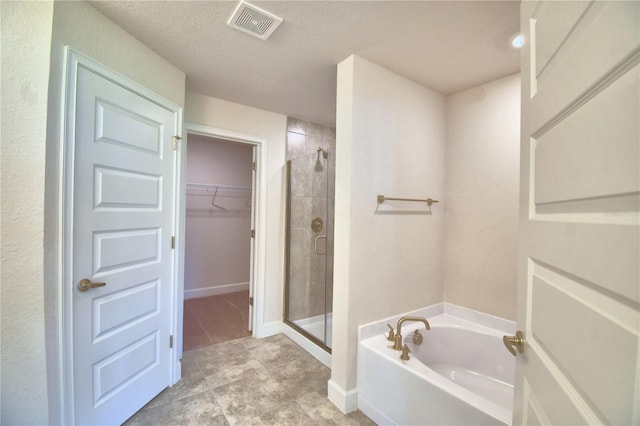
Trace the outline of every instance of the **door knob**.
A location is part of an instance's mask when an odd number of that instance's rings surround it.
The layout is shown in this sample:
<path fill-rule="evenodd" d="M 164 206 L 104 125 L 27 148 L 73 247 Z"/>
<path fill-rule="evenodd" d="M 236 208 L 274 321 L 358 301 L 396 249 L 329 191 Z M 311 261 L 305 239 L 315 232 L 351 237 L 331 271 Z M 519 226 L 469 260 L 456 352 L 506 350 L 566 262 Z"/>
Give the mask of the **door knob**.
<path fill-rule="evenodd" d="M 91 280 L 87 279 L 82 279 L 78 284 L 77 286 L 79 291 L 84 292 L 92 288 L 106 286 L 106 282 L 91 282 Z"/>
<path fill-rule="evenodd" d="M 518 330 L 515 336 L 506 336 L 508 335 L 503 336 L 503 342 L 505 346 L 513 356 L 517 356 L 516 349 L 520 353 L 522 353 L 524 349 L 524 344 L 525 340 L 522 331 Z"/>

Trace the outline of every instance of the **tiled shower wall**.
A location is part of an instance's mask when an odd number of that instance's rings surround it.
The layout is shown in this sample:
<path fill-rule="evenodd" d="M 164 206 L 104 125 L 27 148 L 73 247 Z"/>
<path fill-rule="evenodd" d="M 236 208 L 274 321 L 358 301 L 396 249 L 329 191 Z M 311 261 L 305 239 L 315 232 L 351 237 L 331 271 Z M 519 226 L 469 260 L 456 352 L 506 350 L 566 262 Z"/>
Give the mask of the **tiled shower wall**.
<path fill-rule="evenodd" d="M 335 178 L 335 129 L 298 119 L 289 117 L 287 129 L 287 160 L 291 160 L 291 184 L 290 233 L 289 292 L 288 296 L 289 308 L 289 320 L 294 321 L 321 315 L 332 310 L 333 279 L 333 241 Z M 317 235 L 326 235 L 326 255 L 319 255 L 314 252 L 314 242 Z M 325 223 L 323 229 L 317 233 L 311 229 L 311 221 L 316 217 L 320 217 Z M 317 152 L 318 147 L 329 150 L 329 158 L 325 159 Z M 325 247 L 321 239 L 319 245 L 320 252 Z"/>

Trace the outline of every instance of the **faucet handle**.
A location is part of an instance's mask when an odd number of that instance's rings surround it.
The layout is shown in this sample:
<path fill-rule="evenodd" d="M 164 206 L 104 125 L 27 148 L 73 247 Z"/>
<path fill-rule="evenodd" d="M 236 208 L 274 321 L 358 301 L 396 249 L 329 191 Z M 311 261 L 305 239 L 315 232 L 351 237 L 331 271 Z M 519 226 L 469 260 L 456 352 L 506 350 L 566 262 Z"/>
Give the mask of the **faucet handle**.
<path fill-rule="evenodd" d="M 423 337 L 421 333 L 420 333 L 418 329 L 417 328 L 414 332 L 413 337 L 413 343 L 417 345 L 420 345 L 423 341 Z"/>
<path fill-rule="evenodd" d="M 402 352 L 400 358 L 405 361 L 406 361 L 410 359 L 409 353 L 411 352 L 407 344 L 405 344 L 402 348 Z"/>
<path fill-rule="evenodd" d="M 387 324 L 390 330 L 388 335 L 387 338 L 388 341 L 395 341 L 395 335 L 393 327 L 389 324 Z"/>

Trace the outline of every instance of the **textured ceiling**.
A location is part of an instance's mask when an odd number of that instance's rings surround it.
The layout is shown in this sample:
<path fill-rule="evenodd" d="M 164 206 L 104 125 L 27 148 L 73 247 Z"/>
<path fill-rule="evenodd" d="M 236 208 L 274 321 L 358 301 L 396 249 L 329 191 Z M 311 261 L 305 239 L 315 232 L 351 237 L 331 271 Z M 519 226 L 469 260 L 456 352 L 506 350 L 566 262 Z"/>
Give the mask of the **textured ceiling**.
<path fill-rule="evenodd" d="M 283 23 L 266 42 L 228 27 L 225 23 L 237 5 L 234 1 L 91 1 L 92 6 L 187 74 L 187 90 L 325 124 L 335 125 L 336 65 L 353 53 L 443 94 L 450 94 L 519 71 L 519 52 L 509 46 L 508 39 L 519 30 L 519 1 L 255 1 L 249 2 L 285 19 Z"/>

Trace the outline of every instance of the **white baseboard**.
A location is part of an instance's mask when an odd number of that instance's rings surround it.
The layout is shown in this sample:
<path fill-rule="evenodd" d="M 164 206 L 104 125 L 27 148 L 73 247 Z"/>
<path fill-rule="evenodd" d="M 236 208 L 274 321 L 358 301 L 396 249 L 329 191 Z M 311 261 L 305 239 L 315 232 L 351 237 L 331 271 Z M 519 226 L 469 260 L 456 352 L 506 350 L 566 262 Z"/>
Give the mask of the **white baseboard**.
<path fill-rule="evenodd" d="M 261 338 L 268 337 L 282 332 L 283 324 L 281 321 L 273 321 L 257 325 L 255 332 L 255 338 Z"/>
<path fill-rule="evenodd" d="M 249 282 L 244 282 L 240 283 L 226 284 L 221 285 L 201 288 L 186 290 L 184 292 L 184 300 L 189 299 L 205 297 L 218 295 L 249 290 Z"/>
<path fill-rule="evenodd" d="M 331 378 L 328 382 L 328 399 L 339 409 L 345 414 L 349 413 L 356 410 L 358 405 L 357 390 L 353 389 L 349 391 L 346 391 L 334 381 Z"/>

